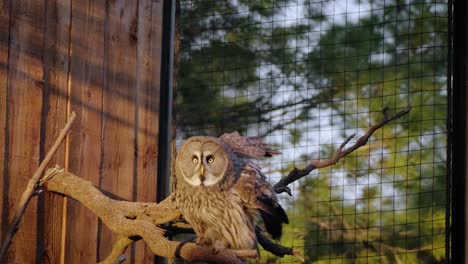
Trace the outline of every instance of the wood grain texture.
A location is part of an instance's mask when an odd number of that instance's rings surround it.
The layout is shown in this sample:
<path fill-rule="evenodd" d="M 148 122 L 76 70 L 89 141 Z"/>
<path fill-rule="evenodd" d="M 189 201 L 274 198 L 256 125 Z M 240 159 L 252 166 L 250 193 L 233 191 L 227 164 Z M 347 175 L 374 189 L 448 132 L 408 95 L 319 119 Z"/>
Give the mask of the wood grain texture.
<path fill-rule="evenodd" d="M 125 1 L 108 1 L 107 7 L 105 55 L 105 79 L 103 103 L 103 155 L 100 188 L 105 192 L 110 193 L 118 199 L 127 200 L 132 200 L 136 175 L 135 166 L 136 161 L 135 152 L 135 125 L 136 92 L 137 44 L 138 16 L 137 1 L 129 0 Z M 99 249 L 98 256 L 100 260 L 105 258 L 111 251 L 112 245 L 117 239 L 105 225 L 101 225 Z M 127 251 L 127 258 L 132 259 L 131 252 Z"/>
<path fill-rule="evenodd" d="M 69 150 L 69 171 L 76 174 L 98 186 L 101 162 L 101 148 L 102 108 L 104 77 L 103 78 L 104 62 L 105 24 L 106 8 L 104 0 L 74 0 L 72 4 L 71 40 L 70 75 L 71 86 L 70 91 L 70 97 L 71 111 L 76 111 L 77 117 L 70 133 Z M 97 262 L 97 243 L 98 219 L 95 215 L 80 204 L 72 200 L 68 200 L 66 214 L 65 254 L 64 263 L 90 263 Z"/>
<path fill-rule="evenodd" d="M 136 186 L 133 200 L 144 202 L 155 202 L 156 198 L 158 143 L 159 119 L 160 69 L 161 55 L 161 30 L 162 2 L 156 2 L 149 0 L 139 1 L 138 12 L 138 19 L 137 80 L 136 87 L 137 91 L 136 116 L 137 123 L 136 144 L 136 148 L 137 160 L 136 164 L 137 170 Z M 134 263 L 154 263 L 154 257 L 147 245 L 140 241 L 135 244 L 134 257 Z"/>
<path fill-rule="evenodd" d="M 9 43 L 10 6 L 8 1 L 2 1 L 0 4 L 0 179 L 0 192 L 2 200 L 2 203 L 0 207 L 1 226 L 0 231 L 0 237 L 2 242 L 8 226 L 8 208 L 7 197 L 8 191 L 4 189 L 8 184 L 8 179 L 5 174 L 5 169 L 7 165 L 5 158 L 6 148 L 8 141 L 6 134 L 7 107 L 8 67 Z"/>
<path fill-rule="evenodd" d="M 0 147 L 0 191 L 4 201 L 0 208 L 2 237 L 20 195 L 43 155 L 50 147 L 65 122 L 70 111 L 76 111 L 77 117 L 69 135 L 69 147 L 62 146 L 53 161 L 65 167 L 68 156 L 70 171 L 98 186 L 109 196 L 131 201 L 154 202 L 156 198 L 159 117 L 160 75 L 162 16 L 162 1 L 144 0 L 137 1 L 127 0 L 20 0 L 16 1 L 0 1 Z M 107 257 L 115 237 L 99 221 L 97 217 L 77 202 L 54 194 L 44 193 L 38 201 L 35 197 L 28 207 L 22 225 L 13 242 L 8 258 L 8 263 L 94 263 Z M 144 243 L 140 242 L 127 251 L 128 263 L 152 263 L 155 257 Z"/>
<path fill-rule="evenodd" d="M 10 29 L 8 87 L 8 110 L 7 131 L 9 140 L 8 151 L 8 170 L 5 176 L 9 178 L 8 186 L 4 186 L 8 191 L 7 198 L 9 211 L 8 220 L 10 224 L 13 212 L 20 197 L 38 165 L 39 161 L 39 153 L 41 121 L 43 78 L 42 56 L 43 52 L 44 12 L 45 8 L 44 1 L 12 1 Z M 34 263 L 36 259 L 37 240 L 36 239 L 37 199 L 33 198 L 24 214 L 22 224 L 15 237 L 9 251 L 7 263 Z"/>
<path fill-rule="evenodd" d="M 54 142 L 63 126 L 67 121 L 69 61 L 69 46 L 71 18 L 70 16 L 71 0 L 63 1 L 47 1 L 45 28 L 44 57 L 44 96 L 45 96 L 42 121 L 43 131 L 42 139 L 43 143 L 42 156 L 48 151 Z M 42 233 L 43 248 L 39 255 L 40 263 L 60 263 L 61 257 L 63 216 L 64 212 L 63 207 L 63 197 L 51 193 L 45 192 L 40 202 L 40 211 L 38 228 Z M 52 165 L 57 164 L 65 168 L 69 167 L 65 164 L 66 148 L 66 142 L 59 149 L 50 164 Z"/>

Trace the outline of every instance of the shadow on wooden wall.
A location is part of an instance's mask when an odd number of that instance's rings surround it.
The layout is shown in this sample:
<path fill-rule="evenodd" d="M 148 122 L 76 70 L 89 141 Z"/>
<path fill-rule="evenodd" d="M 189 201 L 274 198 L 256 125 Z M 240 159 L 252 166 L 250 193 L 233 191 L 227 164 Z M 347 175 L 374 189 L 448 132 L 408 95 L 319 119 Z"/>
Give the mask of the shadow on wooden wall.
<path fill-rule="evenodd" d="M 0 191 L 2 195 L 1 218 L 1 234 L 3 239 L 15 206 L 29 179 L 62 127 L 71 111 L 76 111 L 77 117 L 66 144 L 61 148 L 53 161 L 85 179 L 90 180 L 103 191 L 121 199 L 133 201 L 156 201 L 156 179 L 158 148 L 159 92 L 161 48 L 162 1 L 146 0 L 135 1 L 129 0 L 64 0 L 60 1 L 44 0 L 0 1 L 0 147 Z M 104 259 L 111 249 L 114 238 L 111 232 L 99 222 L 96 216 L 76 202 L 54 194 L 44 193 L 31 201 L 8 254 L 8 263 L 90 263 Z M 140 242 L 128 250 L 130 263 L 151 263 L 154 255 Z"/>

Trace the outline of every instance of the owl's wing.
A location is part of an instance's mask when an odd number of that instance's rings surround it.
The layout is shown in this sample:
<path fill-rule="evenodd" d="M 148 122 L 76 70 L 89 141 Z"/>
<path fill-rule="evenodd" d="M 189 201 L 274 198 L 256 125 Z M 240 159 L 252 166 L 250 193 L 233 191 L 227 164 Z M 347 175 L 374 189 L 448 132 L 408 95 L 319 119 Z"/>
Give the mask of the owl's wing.
<path fill-rule="evenodd" d="M 222 141 L 227 145 L 235 152 L 238 154 L 246 156 L 246 157 L 258 159 L 264 157 L 270 157 L 274 155 L 280 154 L 280 152 L 270 148 L 263 142 L 261 137 L 242 137 L 237 131 L 230 133 L 226 133 L 221 136 L 220 139 Z"/>
<path fill-rule="evenodd" d="M 239 196 L 242 201 L 244 206 L 251 215 L 256 215 L 258 211 L 261 216 L 266 229 L 274 239 L 280 238 L 282 232 L 282 223 L 289 223 L 288 217 L 286 213 L 279 203 L 275 193 L 271 185 L 266 181 L 265 176 L 260 172 L 260 167 L 252 162 L 248 162 L 243 169 L 241 175 L 233 188 Z"/>

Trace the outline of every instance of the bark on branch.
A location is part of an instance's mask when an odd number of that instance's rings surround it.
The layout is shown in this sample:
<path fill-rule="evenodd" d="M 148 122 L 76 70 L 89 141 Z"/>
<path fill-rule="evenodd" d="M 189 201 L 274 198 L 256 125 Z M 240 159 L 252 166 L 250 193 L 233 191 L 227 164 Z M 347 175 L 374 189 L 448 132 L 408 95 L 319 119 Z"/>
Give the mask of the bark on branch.
<path fill-rule="evenodd" d="M 114 245 L 112 252 L 102 263 L 115 263 L 120 255 L 122 255 L 128 246 L 137 238 L 143 239 L 155 255 L 170 258 L 180 257 L 191 262 L 196 261 L 204 261 L 218 263 L 243 263 L 242 257 L 257 257 L 257 252 L 254 250 L 244 250 L 240 251 L 230 250 L 226 250 L 219 252 L 215 252 L 212 248 L 200 246 L 193 243 L 184 243 L 168 240 L 165 236 L 165 230 L 160 226 L 179 218 L 182 214 L 174 207 L 172 195 L 167 198 L 159 204 L 121 201 L 115 200 L 108 197 L 103 194 L 89 182 L 71 173 L 62 171 L 55 168 L 47 170 L 45 178 L 49 175 L 53 175 L 45 185 L 46 190 L 66 195 L 77 200 L 100 218 L 109 228 L 113 232 L 119 236 Z"/>

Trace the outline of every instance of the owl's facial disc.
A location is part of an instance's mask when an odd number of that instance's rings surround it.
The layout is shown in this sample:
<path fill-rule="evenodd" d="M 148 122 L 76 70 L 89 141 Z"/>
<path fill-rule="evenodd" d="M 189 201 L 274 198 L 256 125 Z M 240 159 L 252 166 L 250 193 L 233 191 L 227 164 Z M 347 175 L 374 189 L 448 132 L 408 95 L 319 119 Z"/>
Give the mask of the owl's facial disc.
<path fill-rule="evenodd" d="M 214 185 L 222 180 L 227 170 L 229 162 L 228 158 L 224 149 L 219 143 L 212 141 L 201 141 L 195 140 L 185 145 L 178 156 L 177 162 L 184 179 L 190 185 L 198 187 L 198 186 L 203 187 Z"/>

